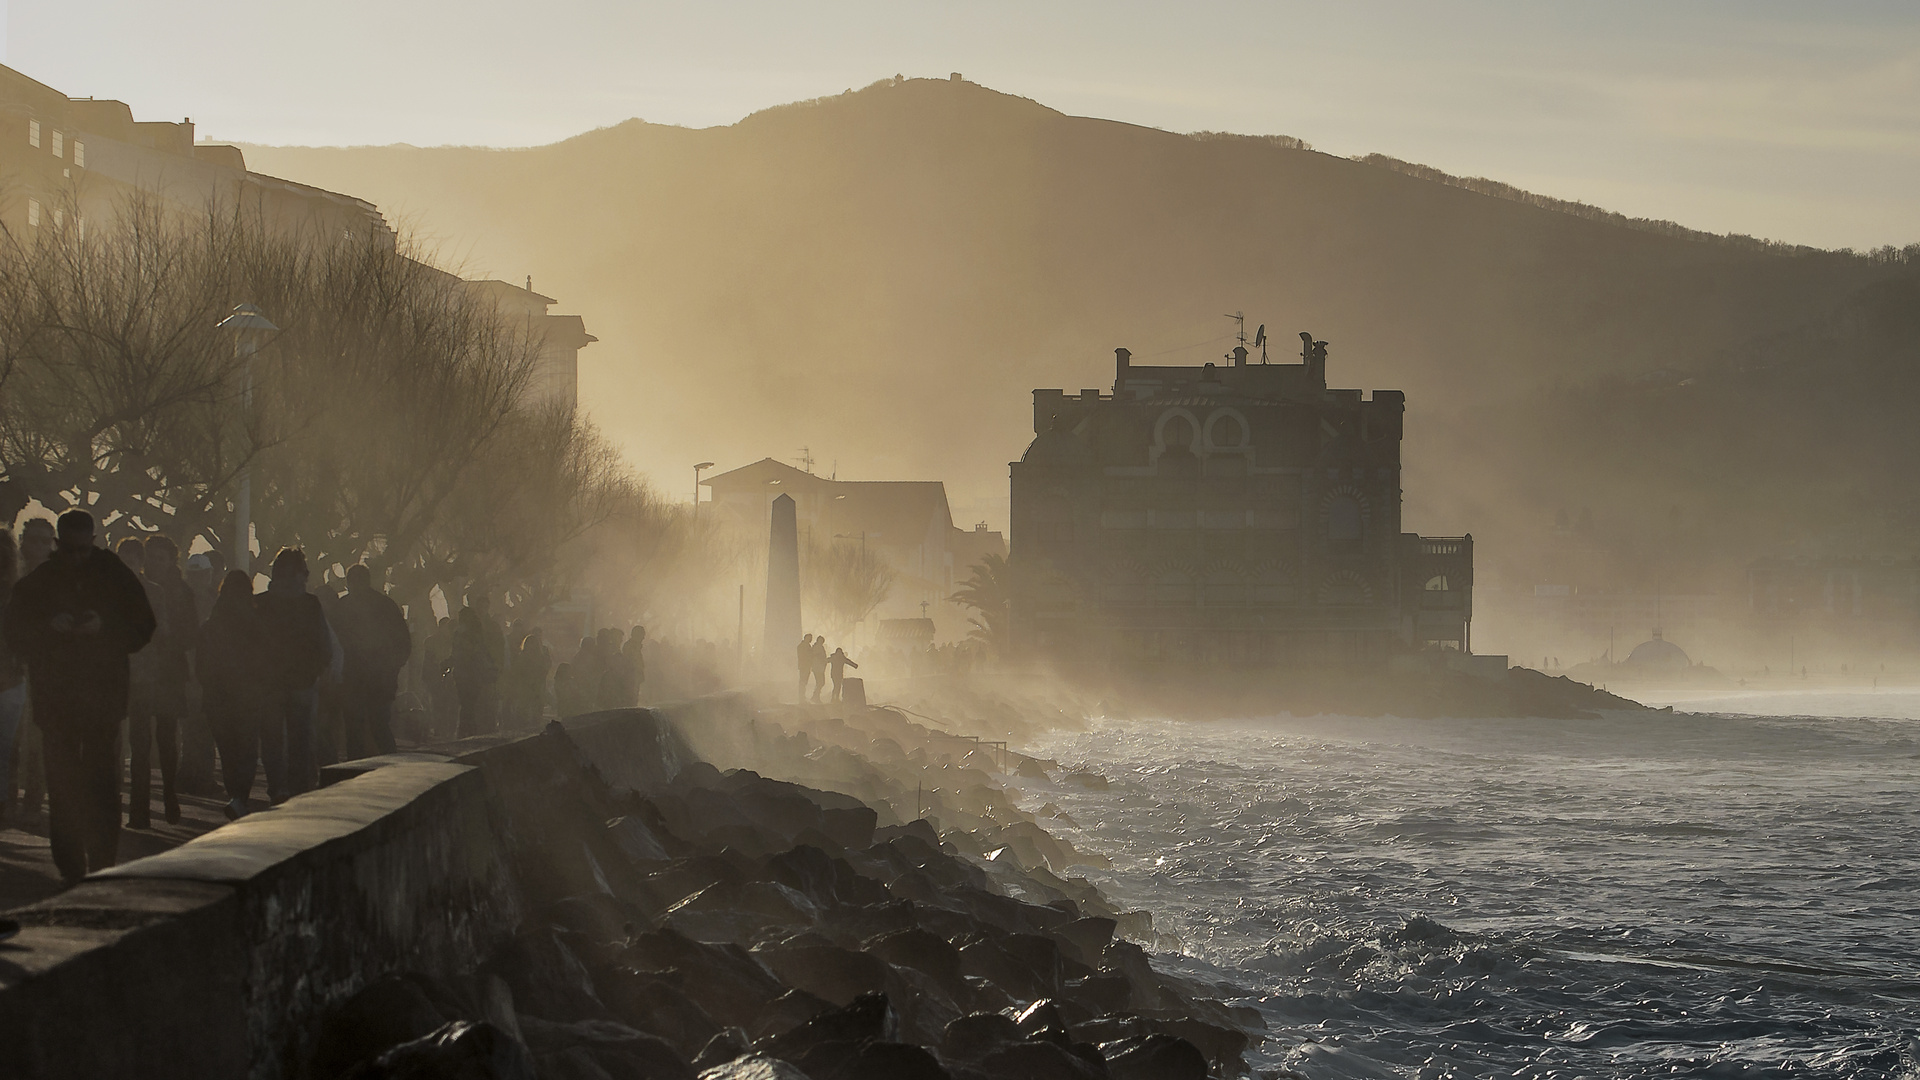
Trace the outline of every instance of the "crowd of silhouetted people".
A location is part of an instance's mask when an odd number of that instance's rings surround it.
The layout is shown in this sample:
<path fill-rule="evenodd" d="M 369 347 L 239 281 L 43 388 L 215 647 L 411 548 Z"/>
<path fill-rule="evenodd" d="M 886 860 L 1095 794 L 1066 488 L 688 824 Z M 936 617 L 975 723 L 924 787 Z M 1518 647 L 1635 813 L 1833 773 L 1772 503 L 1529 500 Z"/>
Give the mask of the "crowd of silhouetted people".
<path fill-rule="evenodd" d="M 821 703 L 821 694 L 831 682 L 830 702 L 839 703 L 845 700 L 846 671 L 861 666 L 851 660 L 842 648 L 836 647 L 829 655 L 824 637 L 810 634 L 805 634 L 796 647 L 798 682 L 798 700 Z"/>
<path fill-rule="evenodd" d="M 601 629 L 558 664 L 542 629 L 519 620 L 503 626 L 482 593 L 420 635 L 366 564 L 346 568 L 343 591 L 328 583 L 313 589 L 305 553 L 284 548 L 272 558 L 264 590 L 214 550 L 183 560 L 176 544 L 164 536 L 128 537 L 109 549 L 98 545 L 92 514 L 72 509 L 57 520 L 30 519 L 18 537 L 0 528 L 0 813 L 46 809 L 53 860 L 69 882 L 114 863 L 122 824 L 122 767 L 126 767 L 125 826 L 151 829 L 156 766 L 165 821 L 181 820 L 180 792 L 212 793 L 216 776 L 231 820 L 251 812 L 254 785 L 264 772 L 266 801 L 274 805 L 316 786 L 326 764 L 395 751 L 396 702 L 413 741 L 535 729 L 548 718 L 637 705 L 647 678 L 647 629 Z M 697 655 L 683 663 L 668 649 L 655 649 L 691 672 Z"/>

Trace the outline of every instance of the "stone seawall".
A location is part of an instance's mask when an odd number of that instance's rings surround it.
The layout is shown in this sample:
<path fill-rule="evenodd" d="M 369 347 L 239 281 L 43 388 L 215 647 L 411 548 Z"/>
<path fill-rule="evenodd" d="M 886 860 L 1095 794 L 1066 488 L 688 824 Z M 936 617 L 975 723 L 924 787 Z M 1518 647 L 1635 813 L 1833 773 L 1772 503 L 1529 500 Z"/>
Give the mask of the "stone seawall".
<path fill-rule="evenodd" d="M 580 844 L 542 833 L 543 811 L 588 766 L 614 786 L 643 791 L 669 780 L 688 757 L 662 716 L 636 709 L 568 720 L 565 739 L 551 733 L 484 739 L 330 767 L 324 787 L 161 854 L 99 873 L 54 898 L 13 912 L 24 931 L 0 947 L 0 1077 L 135 1076 L 298 1080 L 326 1012 L 382 975 L 405 971 L 452 978 L 469 971 L 523 920 L 530 901 L 508 868 L 516 856 L 537 856 L 546 842 Z M 680 707 L 691 719 L 750 713 L 745 698 L 722 697 Z M 556 872 L 555 889 L 564 891 L 568 874 Z"/>

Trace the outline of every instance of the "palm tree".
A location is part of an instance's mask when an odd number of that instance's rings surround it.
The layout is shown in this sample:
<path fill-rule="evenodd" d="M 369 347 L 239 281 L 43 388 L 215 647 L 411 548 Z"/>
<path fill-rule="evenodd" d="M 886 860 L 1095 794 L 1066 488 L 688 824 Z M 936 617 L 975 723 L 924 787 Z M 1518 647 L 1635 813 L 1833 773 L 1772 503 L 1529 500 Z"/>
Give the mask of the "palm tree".
<path fill-rule="evenodd" d="M 977 614 L 969 619 L 973 629 L 969 638 L 982 642 L 1000 656 L 1008 655 L 1011 643 L 1010 628 L 1011 573 L 1006 558 L 996 553 L 987 555 L 971 569 L 971 574 L 949 598 L 952 602 L 974 609 Z"/>

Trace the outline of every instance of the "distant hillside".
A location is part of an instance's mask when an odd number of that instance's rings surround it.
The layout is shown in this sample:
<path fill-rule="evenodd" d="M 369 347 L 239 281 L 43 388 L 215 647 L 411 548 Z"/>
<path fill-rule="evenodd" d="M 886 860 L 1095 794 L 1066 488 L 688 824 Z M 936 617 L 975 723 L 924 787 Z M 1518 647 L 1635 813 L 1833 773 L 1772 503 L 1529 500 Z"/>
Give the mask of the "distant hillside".
<path fill-rule="evenodd" d="M 1028 442 L 1030 388 L 1107 385 L 1115 345 L 1163 363 L 1214 360 L 1230 346 L 1222 313 L 1240 310 L 1284 341 L 1303 328 L 1331 342 L 1331 376 L 1340 385 L 1408 391 L 1408 526 L 1432 533 L 1474 530 L 1493 551 L 1563 505 L 1618 500 L 1622 516 L 1644 509 L 1605 468 L 1615 451 L 1531 422 L 1588 386 L 1718 363 L 1749 344 L 1814 326 L 1871 286 L 1905 272 L 1897 261 L 1708 237 L 1381 159 L 1363 162 L 1317 153 L 1289 139 L 1182 135 L 1062 113 L 972 84 L 892 79 L 847 95 L 766 110 L 729 127 L 695 130 L 632 121 L 534 150 L 247 147 L 251 167 L 371 199 L 476 266 L 516 281 L 527 273 L 602 339 L 583 353 L 585 403 L 674 492 L 691 462 L 795 455 L 801 446 L 857 478 L 945 477 L 968 512 L 1005 496 L 1005 466 Z M 1543 479 L 1542 462 L 1586 463 Z"/>

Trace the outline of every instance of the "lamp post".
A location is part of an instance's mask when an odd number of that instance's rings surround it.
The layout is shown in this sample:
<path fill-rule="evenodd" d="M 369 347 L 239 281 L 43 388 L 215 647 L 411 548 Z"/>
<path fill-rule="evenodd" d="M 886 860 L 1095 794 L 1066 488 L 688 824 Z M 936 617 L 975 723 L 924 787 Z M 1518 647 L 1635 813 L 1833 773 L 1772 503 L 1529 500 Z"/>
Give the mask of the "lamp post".
<path fill-rule="evenodd" d="M 217 328 L 234 333 L 234 355 L 240 370 L 243 420 L 250 422 L 252 417 L 252 360 L 264 337 L 279 330 L 257 307 L 247 302 L 235 306 L 231 314 L 217 324 Z M 235 538 L 232 566 L 251 574 L 251 514 L 250 461 L 253 448 L 250 441 L 246 463 L 241 468 L 235 504 Z"/>
<path fill-rule="evenodd" d="M 693 465 L 694 477 L 693 499 L 696 515 L 699 502 L 699 490 L 701 479 L 701 473 L 705 470 L 713 467 L 715 462 L 708 461 Z"/>

